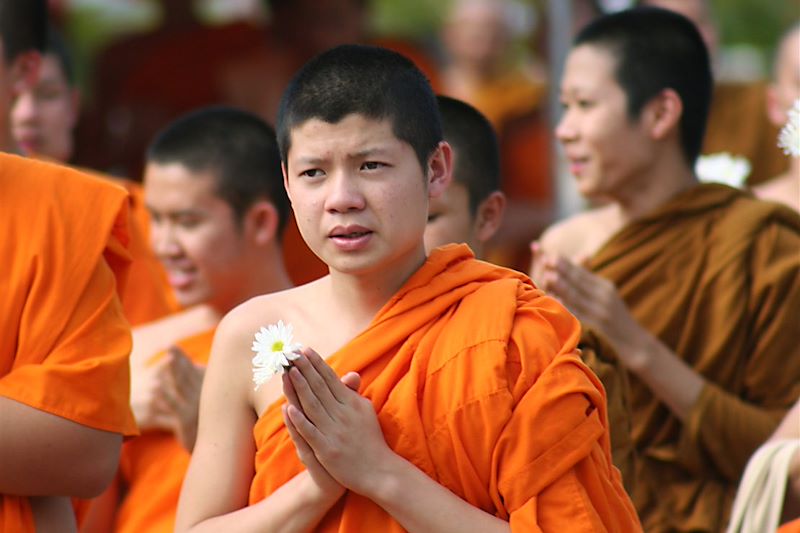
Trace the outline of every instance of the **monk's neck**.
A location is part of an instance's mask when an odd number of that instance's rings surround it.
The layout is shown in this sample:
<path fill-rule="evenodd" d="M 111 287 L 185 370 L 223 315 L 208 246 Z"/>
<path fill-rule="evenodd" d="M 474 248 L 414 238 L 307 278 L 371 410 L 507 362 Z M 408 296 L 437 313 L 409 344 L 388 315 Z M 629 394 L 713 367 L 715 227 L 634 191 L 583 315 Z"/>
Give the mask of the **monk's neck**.
<path fill-rule="evenodd" d="M 365 327 L 389 300 L 417 270 L 421 267 L 425 260 L 424 250 L 420 249 L 419 253 L 397 264 L 393 264 L 391 269 L 385 268 L 369 274 L 354 274 L 339 272 L 332 268 L 328 280 L 329 286 L 330 308 L 336 311 L 341 316 L 346 316 L 353 322 Z"/>
<path fill-rule="evenodd" d="M 254 297 L 286 290 L 294 286 L 284 267 L 282 256 L 277 251 L 264 257 L 260 261 L 252 263 L 250 268 L 239 271 L 236 275 L 241 281 L 235 292 L 216 302 L 207 302 L 214 310 L 223 315 L 238 305 Z"/>
<path fill-rule="evenodd" d="M 675 157 L 665 161 L 651 166 L 636 183 L 624 188 L 614 199 L 619 208 L 622 219 L 626 221 L 636 220 L 645 216 L 667 203 L 680 193 L 697 186 L 698 181 L 693 169 L 686 164 L 682 158 Z"/>

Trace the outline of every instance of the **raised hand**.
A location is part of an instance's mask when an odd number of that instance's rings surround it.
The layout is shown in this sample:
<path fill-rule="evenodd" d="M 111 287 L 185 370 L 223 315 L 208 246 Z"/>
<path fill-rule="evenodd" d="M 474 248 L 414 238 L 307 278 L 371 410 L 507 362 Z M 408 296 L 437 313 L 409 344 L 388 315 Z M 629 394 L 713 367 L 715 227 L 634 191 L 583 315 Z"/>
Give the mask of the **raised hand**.
<path fill-rule="evenodd" d="M 283 419 L 294 444 L 299 458 L 306 468 L 311 477 L 322 492 L 336 499 L 344 492 L 345 488 L 332 477 L 317 460 L 313 450 L 300 434 L 288 414 L 288 408 L 290 404 L 301 405 L 288 374 L 284 373 L 282 377 L 283 381 L 283 390 L 288 402 L 282 406 Z M 360 385 L 360 376 L 354 372 L 350 372 L 341 378 L 341 382 L 353 391 L 357 391 Z"/>
<path fill-rule="evenodd" d="M 164 399 L 168 403 L 172 421 L 172 431 L 183 447 L 189 452 L 193 450 L 197 434 L 200 395 L 205 371 L 205 367 L 192 362 L 186 354 L 177 346 L 171 346 L 166 357 L 168 361 L 166 377 L 167 386 L 163 389 Z"/>
<path fill-rule="evenodd" d="M 193 449 L 196 436 L 200 393 L 205 370 L 202 366 L 194 364 L 180 348 L 173 346 L 161 357 L 154 362 L 144 361 L 132 363 L 131 374 L 131 407 L 140 430 L 160 429 L 172 432 L 188 452 Z"/>
<path fill-rule="evenodd" d="M 301 441 L 298 452 L 312 464 L 316 461 L 328 475 L 345 488 L 367 495 L 376 473 L 393 452 L 386 443 L 371 402 L 346 384 L 347 376 L 341 380 L 324 360 L 313 350 L 306 348 L 300 358 L 295 360 L 284 383 L 290 384 L 285 411 L 287 421 L 291 424 L 290 433 L 296 445 Z"/>
<path fill-rule="evenodd" d="M 635 366 L 640 363 L 636 359 L 641 352 L 637 349 L 628 349 L 630 345 L 650 336 L 634 318 L 612 282 L 592 272 L 586 268 L 565 258 L 545 253 L 541 248 L 532 246 L 533 257 L 531 273 L 536 276 L 534 280 L 540 288 L 561 302 L 587 327 L 604 336 L 617 350 L 617 354 L 625 364 Z"/>

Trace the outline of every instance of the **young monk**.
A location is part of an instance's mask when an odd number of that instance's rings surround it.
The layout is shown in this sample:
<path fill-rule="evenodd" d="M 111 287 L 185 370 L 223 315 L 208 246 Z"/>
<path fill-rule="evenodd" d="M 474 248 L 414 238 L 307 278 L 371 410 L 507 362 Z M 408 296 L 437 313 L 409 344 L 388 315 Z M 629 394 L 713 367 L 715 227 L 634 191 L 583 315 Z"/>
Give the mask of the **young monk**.
<path fill-rule="evenodd" d="M 712 85 L 707 51 L 695 27 L 681 15 L 655 8 L 641 8 L 600 18 L 580 32 L 567 59 L 560 92 L 565 111 L 556 130 L 582 195 L 607 204 L 569 219 L 549 229 L 534 247 L 533 279 L 580 317 L 585 329 L 604 341 L 609 356 L 618 358 L 632 374 L 633 438 L 637 453 L 637 475 L 633 497 L 646 531 L 723 531 L 737 483 L 748 457 L 771 434 L 783 413 L 800 394 L 800 346 L 793 335 L 800 306 L 800 218 L 788 208 L 755 200 L 747 193 L 721 185 L 699 185 L 692 169 L 701 144 Z"/>
<path fill-rule="evenodd" d="M 778 45 L 775 61 L 773 82 L 769 89 L 767 102 L 768 106 L 768 115 L 772 123 L 778 127 L 783 127 L 788 121 L 788 112 L 800 97 L 800 38 L 800 23 L 796 23 L 781 39 Z M 784 203 L 800 212 L 800 157 L 795 156 L 790 159 L 789 169 L 784 173 L 753 188 L 754 194 L 762 199 Z"/>
<path fill-rule="evenodd" d="M 430 200 L 428 221 L 425 231 L 426 248 L 429 252 L 434 248 L 451 243 L 467 243 L 478 258 L 483 258 L 484 245 L 497 230 L 502 221 L 505 197 L 500 190 L 500 168 L 497 143 L 493 127 L 481 113 L 467 103 L 445 96 L 437 96 L 444 137 L 453 150 L 453 179 L 439 196 Z M 631 490 L 635 482 L 634 455 L 630 432 L 630 395 L 627 372 L 615 358 L 603 359 L 603 350 L 594 350 L 598 340 L 587 336 L 580 343 L 582 358 L 601 380 L 607 394 L 608 413 L 613 463 L 620 469 L 626 489 Z"/>
<path fill-rule="evenodd" d="M 204 303 L 220 316 L 251 297 L 290 288 L 291 284 L 283 265 L 279 236 L 287 222 L 290 208 L 283 185 L 278 147 L 273 129 L 255 115 L 230 108 L 207 108 L 178 119 L 159 134 L 149 147 L 144 181 L 146 202 L 152 218 L 151 244 L 165 267 L 179 303 L 187 308 Z M 205 332 L 174 340 L 169 352 L 154 360 L 154 353 L 135 348 L 131 360 L 132 383 L 131 404 L 142 435 L 124 445 L 120 472 L 123 494 L 113 528 L 95 521 L 90 528 L 99 531 L 136 532 L 173 532 L 179 491 L 195 441 L 200 390 L 215 328 L 209 327 Z M 162 341 L 172 337 L 172 331 L 164 331 Z"/>
<path fill-rule="evenodd" d="M 484 244 L 494 235 L 502 221 L 506 199 L 500 188 L 500 169 L 498 144 L 494 129 L 485 116 L 469 104 L 455 98 L 439 95 L 437 99 L 444 139 L 451 147 L 453 154 L 452 180 L 438 197 L 430 199 L 428 219 L 424 234 L 426 248 L 429 252 L 435 248 L 450 243 L 467 243 L 477 258 L 483 258 Z"/>
<path fill-rule="evenodd" d="M 442 137 L 435 97 L 423 75 L 404 56 L 379 48 L 350 45 L 334 48 L 311 61 L 294 77 L 282 101 L 277 127 L 286 188 L 303 237 L 328 266 L 331 274 L 301 287 L 252 299 L 225 316 L 217 332 L 203 390 L 198 438 L 182 491 L 176 531 L 501 531 L 569 527 L 573 530 L 639 530 L 638 521 L 610 461 L 604 397 L 599 383 L 574 352 L 579 331 L 573 318 L 520 274 L 475 261 L 466 246 L 444 247 L 426 258 L 423 237 L 430 196 L 438 196 L 450 180 L 451 150 Z M 289 373 L 269 378 L 269 368 L 284 356 L 294 358 Z"/>
<path fill-rule="evenodd" d="M 128 355 L 130 351 L 130 330 L 122 314 L 116 286 L 124 286 L 129 258 L 127 250 L 127 194 L 120 188 L 69 169 L 0 153 L 0 227 L 4 228 L 0 248 L 3 258 L 0 274 L 0 413 L 0 531 L 19 532 L 74 531 L 75 519 L 68 496 L 91 497 L 101 492 L 115 471 L 123 435 L 132 435 L 136 429 L 128 405 Z M 9 120 L 11 101 L 22 89 L 34 82 L 46 33 L 46 3 L 39 0 L 1 0 L 0 13 L 0 147 L 5 153 L 14 149 Z"/>

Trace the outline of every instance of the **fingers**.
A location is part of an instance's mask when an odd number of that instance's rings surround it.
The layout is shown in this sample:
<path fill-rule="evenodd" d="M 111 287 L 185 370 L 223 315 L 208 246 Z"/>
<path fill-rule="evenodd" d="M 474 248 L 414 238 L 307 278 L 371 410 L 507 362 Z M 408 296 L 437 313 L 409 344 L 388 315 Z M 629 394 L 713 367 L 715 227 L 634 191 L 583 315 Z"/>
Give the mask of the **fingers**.
<path fill-rule="evenodd" d="M 312 349 L 307 348 L 305 353 L 309 361 L 318 374 L 322 377 L 327 387 L 334 399 L 340 403 L 344 403 L 348 399 L 349 393 L 346 387 L 342 387 L 342 382 L 334 371 L 327 362 Z"/>
<path fill-rule="evenodd" d="M 299 402 L 301 410 L 314 426 L 321 427 L 330 422 L 332 418 L 299 367 L 303 365 L 308 373 L 311 366 L 309 362 L 304 360 L 301 364 L 297 363 L 304 357 L 300 357 L 288 371 L 288 375 Z M 316 379 L 321 380 L 318 375 Z"/>
<path fill-rule="evenodd" d="M 350 389 L 357 392 L 361 385 L 361 379 L 360 375 L 356 372 L 349 372 L 342 377 L 340 381 L 344 384 Z"/>
<path fill-rule="evenodd" d="M 315 458 L 314 448 L 320 445 L 322 436 L 316 425 L 305 414 L 305 410 L 304 412 L 292 405 L 287 404 L 281 407 L 286 415 L 285 420 L 291 424 L 290 434 L 292 430 L 296 433 L 292 438 L 296 445 L 299 443 L 298 450 L 312 454 Z M 290 428 L 288 424 L 286 428 Z"/>

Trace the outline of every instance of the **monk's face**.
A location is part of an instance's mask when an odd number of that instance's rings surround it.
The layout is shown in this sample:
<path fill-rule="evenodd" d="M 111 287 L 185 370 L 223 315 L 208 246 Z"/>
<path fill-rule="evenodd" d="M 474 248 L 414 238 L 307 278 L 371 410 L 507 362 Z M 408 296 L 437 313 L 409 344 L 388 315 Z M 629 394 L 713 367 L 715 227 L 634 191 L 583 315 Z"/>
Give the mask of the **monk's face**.
<path fill-rule="evenodd" d="M 442 194 L 430 200 L 428 221 L 425 231 L 425 245 L 428 252 L 437 247 L 452 243 L 467 243 L 476 253 L 478 244 L 475 221 L 469 207 L 469 194 L 467 188 L 460 182 L 452 181 Z"/>
<path fill-rule="evenodd" d="M 21 93 L 15 102 L 11 112 L 12 132 L 17 143 L 24 154 L 41 155 L 57 161 L 68 161 L 71 156 L 73 144 L 72 138 L 78 115 L 78 91 L 71 87 L 56 57 L 52 55 L 45 55 L 42 59 L 39 80 L 35 86 Z"/>
<path fill-rule="evenodd" d="M 768 110 L 771 121 L 778 127 L 782 127 L 788 121 L 788 111 L 797 99 L 800 99 L 800 52 L 800 26 L 787 35 L 781 43 L 777 54 L 774 77 L 774 81 L 769 90 Z"/>
<path fill-rule="evenodd" d="M 151 246 L 166 269 L 169 282 L 180 304 L 184 307 L 206 302 L 218 309 L 228 309 L 240 299 L 241 272 L 248 249 L 247 239 L 236 224 L 234 212 L 229 204 L 215 194 L 215 177 L 211 171 L 192 172 L 180 163 L 160 164 L 149 162 L 145 171 L 145 200 L 151 216 Z"/>
<path fill-rule="evenodd" d="M 578 188 L 582 195 L 592 198 L 615 197 L 631 189 L 637 179 L 642 179 L 647 165 L 653 156 L 653 149 L 643 125 L 628 116 L 626 95 L 614 76 L 616 60 L 612 54 L 604 48 L 591 45 L 581 45 L 572 50 L 567 59 L 560 89 L 563 113 L 555 131 L 556 136 L 564 148 L 570 171 L 577 179 Z"/>
<path fill-rule="evenodd" d="M 335 271 L 358 275 L 392 276 L 391 272 L 412 271 L 424 260 L 423 234 L 427 219 L 429 194 L 438 195 L 449 179 L 449 146 L 443 143 L 429 160 L 427 169 L 422 168 L 411 146 L 394 135 L 391 122 L 387 120 L 374 120 L 354 113 L 333 124 L 313 118 L 292 129 L 290 146 L 284 171 L 286 188 L 294 210 L 299 230 L 312 251 Z"/>

